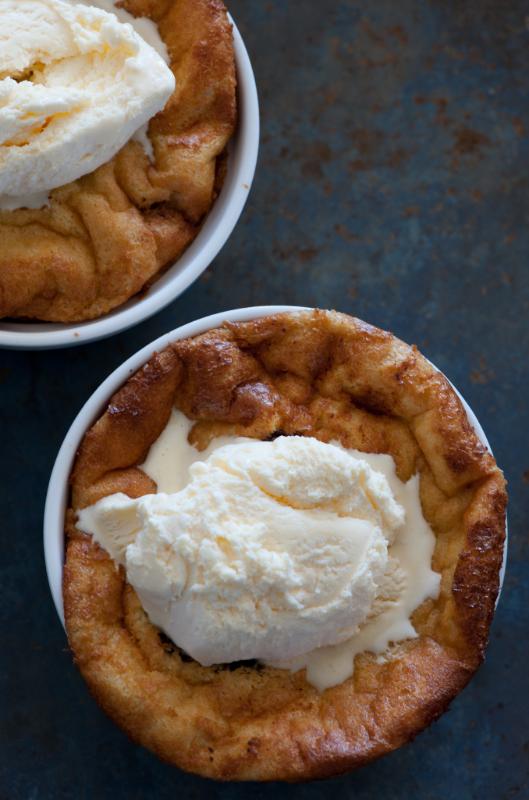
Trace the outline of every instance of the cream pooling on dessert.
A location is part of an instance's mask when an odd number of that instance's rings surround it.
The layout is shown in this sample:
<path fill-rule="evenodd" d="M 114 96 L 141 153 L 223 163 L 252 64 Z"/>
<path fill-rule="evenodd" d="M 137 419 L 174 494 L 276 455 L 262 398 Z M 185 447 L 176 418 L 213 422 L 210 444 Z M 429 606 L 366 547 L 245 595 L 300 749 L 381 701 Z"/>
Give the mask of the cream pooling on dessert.
<path fill-rule="evenodd" d="M 22 203 L 36 207 L 44 204 L 50 190 L 90 172 L 111 159 L 115 153 L 165 105 L 175 86 L 174 76 L 162 57 L 130 25 L 119 22 L 115 15 L 89 5 L 61 0 L 4 0 L 0 5 L 0 208 L 19 207 Z"/>
<path fill-rule="evenodd" d="M 439 576 L 430 569 L 435 537 L 422 517 L 416 476 L 405 484 L 397 478 L 391 456 L 369 455 L 322 443 L 309 437 L 281 437 L 270 443 L 222 436 L 201 454 L 186 441 L 192 423 L 175 410 L 166 429 L 151 448 L 143 468 L 158 484 L 158 493 L 133 500 L 119 493 L 79 512 L 78 527 L 93 535 L 118 563 L 125 565 L 128 581 L 134 586 L 149 617 L 183 649 L 205 665 L 254 657 L 275 666 L 296 670 L 307 667 L 307 679 L 321 690 L 345 680 L 352 672 L 355 654 L 367 650 L 382 654 L 390 643 L 417 635 L 408 617 L 419 604 L 438 593 Z"/>

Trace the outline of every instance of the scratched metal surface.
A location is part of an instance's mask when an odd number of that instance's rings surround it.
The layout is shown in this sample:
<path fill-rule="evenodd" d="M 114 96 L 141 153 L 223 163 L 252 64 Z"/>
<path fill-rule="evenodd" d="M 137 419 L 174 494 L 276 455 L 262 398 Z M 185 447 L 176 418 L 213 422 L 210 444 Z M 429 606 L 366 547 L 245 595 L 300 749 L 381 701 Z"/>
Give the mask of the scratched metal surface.
<path fill-rule="evenodd" d="M 0 491 L 1 531 L 0 796 L 2 800 L 141 798 L 274 798 L 403 798 L 504 800 L 529 797 L 529 695 L 528 688 L 529 558 L 527 523 L 529 514 L 528 363 L 529 147 L 529 38 L 524 19 L 528 6 L 521 0 L 428 0 L 328 0 L 324 3 L 288 0 L 254 3 L 233 0 L 231 7 L 251 52 L 261 95 L 263 132 L 260 164 L 248 208 L 229 243 L 202 279 L 159 316 L 114 339 L 74 350 L 45 353 L 0 352 Z M 335 307 L 382 326 L 415 343 L 456 383 L 478 414 L 510 482 L 511 547 L 507 578 L 485 665 L 447 714 L 412 744 L 351 776 L 298 787 L 219 785 L 182 774 L 130 743 L 99 711 L 74 668 L 48 593 L 41 548 L 41 521 L 47 480 L 60 442 L 83 401 L 114 367 L 145 343 L 185 321 L 232 306 L 283 302 Z"/>

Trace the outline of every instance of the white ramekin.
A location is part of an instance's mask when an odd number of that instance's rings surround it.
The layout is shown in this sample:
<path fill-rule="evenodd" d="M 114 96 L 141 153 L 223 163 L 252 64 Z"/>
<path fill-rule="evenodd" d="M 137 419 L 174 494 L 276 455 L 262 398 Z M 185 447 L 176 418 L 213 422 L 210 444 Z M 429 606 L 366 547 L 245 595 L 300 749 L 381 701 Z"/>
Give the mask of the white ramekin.
<path fill-rule="evenodd" d="M 246 321 L 284 311 L 301 311 L 304 307 L 292 306 L 263 306 L 231 310 L 211 315 L 184 325 L 160 337 L 137 352 L 113 372 L 99 387 L 86 402 L 72 424 L 59 451 L 50 479 L 46 501 L 44 519 L 44 553 L 49 584 L 56 610 L 64 626 L 64 616 L 62 590 L 62 581 L 64 557 L 64 521 L 69 492 L 69 477 L 77 450 L 85 433 L 101 414 L 111 396 L 150 358 L 155 351 L 160 351 L 173 341 L 200 334 L 208 330 L 219 326 L 226 321 Z M 454 388 L 463 404 L 470 422 L 483 444 L 490 450 L 490 446 L 483 430 L 473 412 L 459 392 Z M 504 552 L 504 560 L 500 575 L 500 591 L 503 580 L 507 550 L 507 541 Z"/>
<path fill-rule="evenodd" d="M 132 299 L 117 309 L 96 320 L 75 324 L 16 322 L 0 321 L 0 348 L 31 350 L 60 348 L 78 345 L 110 336 L 126 329 L 148 318 L 179 296 L 209 265 L 221 249 L 233 230 L 246 202 L 253 179 L 257 159 L 259 139 L 259 109 L 256 85 L 249 56 L 239 32 L 232 19 L 234 43 L 238 86 L 239 123 L 236 134 L 230 146 L 228 168 L 223 188 L 196 239 L 172 267 L 141 297 Z"/>

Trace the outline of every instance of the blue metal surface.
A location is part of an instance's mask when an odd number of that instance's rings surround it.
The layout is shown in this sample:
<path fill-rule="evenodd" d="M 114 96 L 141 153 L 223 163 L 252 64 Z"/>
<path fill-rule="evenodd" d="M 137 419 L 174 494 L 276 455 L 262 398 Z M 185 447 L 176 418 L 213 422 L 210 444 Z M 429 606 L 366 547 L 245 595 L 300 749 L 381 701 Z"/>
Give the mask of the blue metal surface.
<path fill-rule="evenodd" d="M 250 3 L 234 0 L 230 6 L 250 50 L 261 94 L 263 133 L 260 165 L 248 207 L 230 242 L 201 280 L 159 316 L 116 338 L 75 350 L 41 353 L 0 352 L 0 495 L 1 525 L 0 796 L 1 800 L 69 800 L 167 798 L 342 798 L 497 800 L 529 798 L 529 693 L 528 689 L 529 559 L 527 520 L 529 513 L 528 325 L 529 185 L 529 38 L 524 21 L 528 6 L 520 0 L 428 0 L 329 0 L 325 3 L 285 0 Z M 456 384 L 478 414 L 510 483 L 511 546 L 507 577 L 485 665 L 443 718 L 407 747 L 349 777 L 295 787 L 220 785 L 182 774 L 132 744 L 100 712 L 74 668 L 48 593 L 41 548 L 41 523 L 47 480 L 61 440 L 85 398 L 126 356 L 165 331 L 194 318 L 228 307 L 280 302 L 334 307 L 364 318 L 416 343 Z"/>

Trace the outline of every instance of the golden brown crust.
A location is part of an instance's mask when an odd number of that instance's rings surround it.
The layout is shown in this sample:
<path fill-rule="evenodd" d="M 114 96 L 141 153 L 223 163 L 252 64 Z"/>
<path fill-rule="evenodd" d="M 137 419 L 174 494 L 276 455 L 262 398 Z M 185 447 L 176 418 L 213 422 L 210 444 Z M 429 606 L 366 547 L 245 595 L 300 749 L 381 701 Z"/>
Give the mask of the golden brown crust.
<path fill-rule="evenodd" d="M 190 438 L 200 448 L 218 433 L 238 433 L 264 438 L 279 432 L 307 434 L 369 452 L 388 452 L 394 457 L 402 481 L 419 471 L 422 508 L 437 537 L 432 566 L 442 574 L 439 599 L 426 601 L 412 616 L 419 638 L 401 643 L 384 664 L 365 653 L 356 658 L 354 676 L 321 694 L 305 681 L 304 674 L 250 665 L 205 668 L 190 660 L 150 624 L 133 590 L 103 551 L 75 528 L 75 511 L 68 511 L 64 594 L 67 631 L 75 659 L 96 699 L 130 736 L 177 766 L 219 779 L 301 780 L 332 775 L 354 768 L 405 743 L 442 713 L 482 661 L 497 593 L 505 530 L 505 483 L 493 459 L 481 446 L 451 385 L 417 351 L 387 333 L 338 313 L 317 311 L 273 316 L 247 323 L 231 323 L 193 339 L 179 341 L 154 357 L 111 399 L 108 408 L 82 441 L 72 476 L 72 508 L 80 508 L 113 491 L 126 491 L 133 497 L 153 490 L 152 482 L 137 466 L 163 427 L 174 403 L 196 422 Z"/>
<path fill-rule="evenodd" d="M 131 140 L 111 161 L 92 173 L 51 192 L 50 206 L 36 210 L 0 211 L 0 317 L 17 317 L 64 322 L 86 320 L 101 316 L 139 292 L 183 252 L 199 232 L 202 221 L 215 200 L 224 149 L 234 132 L 236 119 L 236 89 L 232 33 L 225 8 L 221 0 L 125 0 L 120 4 L 136 15 L 153 17 L 167 46 L 178 86 L 164 109 L 150 122 L 149 133 L 156 159 L 152 165 L 140 144 Z"/>

